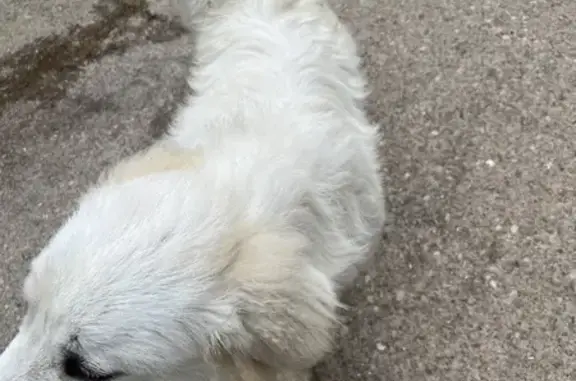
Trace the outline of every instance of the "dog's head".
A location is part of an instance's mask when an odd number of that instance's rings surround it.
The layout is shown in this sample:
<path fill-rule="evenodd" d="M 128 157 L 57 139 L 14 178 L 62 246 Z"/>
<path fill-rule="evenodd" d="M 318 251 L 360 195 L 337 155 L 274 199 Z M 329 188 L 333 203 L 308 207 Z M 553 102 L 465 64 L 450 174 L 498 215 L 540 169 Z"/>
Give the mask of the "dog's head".
<path fill-rule="evenodd" d="M 268 363 L 287 361 L 288 365 L 308 366 L 317 361 L 329 346 L 334 309 L 337 303 L 328 280 L 303 261 L 302 254 L 306 244 L 301 236 L 277 226 L 268 227 L 254 224 L 254 217 L 258 212 L 230 193 L 191 183 L 194 179 L 176 172 L 147 176 L 119 184 L 109 184 L 92 190 L 82 199 L 76 212 L 61 228 L 31 265 L 23 290 L 28 309 L 18 333 L 0 358 L 0 381 L 52 381 L 61 380 L 106 381 L 121 377 L 163 377 L 196 362 L 200 366 L 224 352 L 243 353 Z"/>

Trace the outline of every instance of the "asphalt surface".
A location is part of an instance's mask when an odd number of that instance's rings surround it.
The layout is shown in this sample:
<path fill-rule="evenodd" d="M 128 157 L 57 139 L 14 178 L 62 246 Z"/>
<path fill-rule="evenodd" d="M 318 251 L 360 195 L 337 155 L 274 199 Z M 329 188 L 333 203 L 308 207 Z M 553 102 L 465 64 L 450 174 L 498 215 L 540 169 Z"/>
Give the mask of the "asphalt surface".
<path fill-rule="evenodd" d="M 337 351 L 317 370 L 322 381 L 384 380 L 389 381 L 463 381 L 490 380 L 563 381 L 576 379 L 576 91 L 576 2 L 569 0 L 340 0 L 339 10 L 344 20 L 354 26 L 361 45 L 373 92 L 368 108 L 385 133 L 382 148 L 390 218 L 380 254 L 346 297 L 350 307 Z M 28 1 L 0 0 L 0 324 L 0 348 L 7 343 L 23 310 L 18 291 L 28 263 L 71 210 L 77 197 L 105 166 L 149 143 L 164 130 L 175 105 L 186 92 L 184 84 L 192 40 L 179 24 L 167 2 L 128 0 L 63 0 Z"/>

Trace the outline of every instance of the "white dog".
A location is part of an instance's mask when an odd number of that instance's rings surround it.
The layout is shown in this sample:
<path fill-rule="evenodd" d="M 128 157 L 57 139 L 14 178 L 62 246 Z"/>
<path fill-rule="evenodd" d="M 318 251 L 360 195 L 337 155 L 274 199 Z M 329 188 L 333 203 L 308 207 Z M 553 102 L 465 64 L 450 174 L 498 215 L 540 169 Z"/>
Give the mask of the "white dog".
<path fill-rule="evenodd" d="M 227 0 L 209 9 L 206 4 L 192 3 L 190 12 L 202 9 L 198 17 L 197 66 L 189 84 L 196 92 L 178 112 L 169 134 L 147 150 L 124 161 L 110 171 L 81 200 L 76 211 L 33 262 L 23 290 L 29 308 L 18 333 L 0 358 L 0 381 L 54 381 L 59 380 L 108 381 L 118 378 L 131 380 L 273 380 L 289 376 L 300 377 L 330 350 L 333 330 L 337 323 L 338 291 L 347 273 L 366 258 L 383 225 L 384 209 L 377 154 L 377 129 L 368 122 L 362 107 L 366 92 L 353 38 L 322 0 Z"/>

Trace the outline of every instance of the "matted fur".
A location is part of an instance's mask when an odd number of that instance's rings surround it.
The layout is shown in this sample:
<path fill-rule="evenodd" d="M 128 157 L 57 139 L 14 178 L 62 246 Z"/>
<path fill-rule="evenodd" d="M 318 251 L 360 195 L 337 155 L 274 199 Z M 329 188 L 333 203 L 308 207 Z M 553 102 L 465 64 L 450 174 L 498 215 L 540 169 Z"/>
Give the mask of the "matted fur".
<path fill-rule="evenodd" d="M 53 381 L 65 379 L 63 363 L 71 352 L 83 359 L 82 366 L 96 375 L 123 375 L 128 379 L 157 381 L 202 380 L 225 381 L 288 380 L 305 379 L 308 370 L 330 350 L 333 331 L 337 325 L 338 291 L 353 269 L 366 259 L 384 221 L 383 195 L 378 172 L 377 129 L 368 123 L 362 107 L 366 92 L 353 39 L 331 10 L 320 0 L 221 0 L 197 17 L 194 12 L 206 9 L 206 2 L 190 0 L 190 13 L 198 29 L 196 69 L 189 82 L 198 95 L 188 98 L 177 114 L 168 135 L 149 148 L 106 171 L 101 180 L 84 195 L 75 211 L 33 262 L 23 290 L 29 307 L 18 334 L 0 358 L 0 381 Z"/>

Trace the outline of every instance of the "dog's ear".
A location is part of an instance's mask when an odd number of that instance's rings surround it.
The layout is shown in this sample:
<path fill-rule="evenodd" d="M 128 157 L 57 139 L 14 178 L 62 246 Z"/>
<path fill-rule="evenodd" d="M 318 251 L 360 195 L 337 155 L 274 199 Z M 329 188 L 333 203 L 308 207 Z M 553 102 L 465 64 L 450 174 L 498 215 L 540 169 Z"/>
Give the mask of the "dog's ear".
<path fill-rule="evenodd" d="M 241 244 L 234 265 L 230 268 L 229 277 L 238 287 L 239 294 L 237 312 L 241 329 L 223 341 L 227 351 L 237 351 L 267 365 L 300 369 L 308 368 L 314 365 L 330 351 L 335 329 L 338 325 L 337 317 L 338 299 L 331 281 L 322 273 L 313 267 L 305 255 L 307 240 L 298 233 L 273 233 L 255 234 Z"/>

